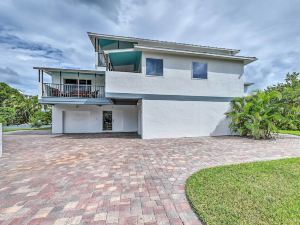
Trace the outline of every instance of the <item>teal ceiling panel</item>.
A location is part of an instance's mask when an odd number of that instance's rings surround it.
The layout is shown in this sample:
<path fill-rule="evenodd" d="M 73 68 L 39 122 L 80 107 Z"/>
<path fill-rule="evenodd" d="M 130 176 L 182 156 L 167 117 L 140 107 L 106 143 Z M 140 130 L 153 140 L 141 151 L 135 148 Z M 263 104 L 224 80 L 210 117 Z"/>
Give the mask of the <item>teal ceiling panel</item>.
<path fill-rule="evenodd" d="M 131 52 L 127 52 L 109 53 L 109 55 L 110 61 L 113 66 L 119 66 L 130 65 L 134 65 L 134 70 L 136 71 L 140 67 L 141 59 L 141 52 L 139 51 L 129 51 Z"/>

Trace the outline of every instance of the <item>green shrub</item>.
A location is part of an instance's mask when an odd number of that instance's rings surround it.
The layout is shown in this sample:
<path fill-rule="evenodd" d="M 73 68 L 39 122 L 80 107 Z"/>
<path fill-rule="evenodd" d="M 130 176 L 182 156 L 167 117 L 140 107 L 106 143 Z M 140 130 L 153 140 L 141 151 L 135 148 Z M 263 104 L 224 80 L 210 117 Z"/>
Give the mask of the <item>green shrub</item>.
<path fill-rule="evenodd" d="M 49 111 L 44 112 L 42 111 L 38 111 L 34 113 L 30 118 L 30 122 L 32 127 L 41 127 L 43 125 L 49 125 L 51 122 L 51 112 Z"/>
<path fill-rule="evenodd" d="M 263 139 L 272 138 L 280 130 L 300 130 L 300 80 L 299 78 L 300 74 L 295 72 L 291 74 L 288 73 L 284 83 L 280 83 L 267 88 L 266 90 L 257 92 L 256 94 L 250 96 L 239 98 L 235 98 L 231 103 L 231 110 L 226 114 L 231 120 L 230 127 L 232 131 L 240 135 L 252 137 L 258 139 Z"/>
<path fill-rule="evenodd" d="M 272 138 L 278 131 L 277 125 L 283 120 L 282 115 L 278 111 L 277 105 L 273 103 L 282 98 L 281 94 L 276 91 L 268 92 L 258 92 L 254 95 L 240 98 L 235 98 L 231 103 L 231 111 L 226 114 L 231 119 L 230 128 L 233 132 L 238 134 L 242 136 L 247 136 L 252 137 L 256 139 L 265 139 Z"/>
<path fill-rule="evenodd" d="M 14 108 L 6 107 L 0 107 L 0 123 L 2 123 L 4 125 L 8 125 L 12 124 L 16 116 L 16 112 Z"/>

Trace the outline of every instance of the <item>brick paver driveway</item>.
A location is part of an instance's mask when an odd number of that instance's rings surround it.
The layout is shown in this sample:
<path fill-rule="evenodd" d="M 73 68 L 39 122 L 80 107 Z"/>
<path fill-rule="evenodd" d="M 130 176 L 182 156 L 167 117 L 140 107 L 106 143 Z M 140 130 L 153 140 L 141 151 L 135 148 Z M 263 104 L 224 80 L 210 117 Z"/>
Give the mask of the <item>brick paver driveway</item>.
<path fill-rule="evenodd" d="M 241 138 L 233 137 L 165 139 L 155 140 L 141 140 L 134 136 L 88 135 L 57 136 L 46 134 L 36 134 L 30 133 L 8 135 L 4 135 L 4 154 L 0 161 L 0 224 L 137 224 L 200 224 L 189 206 L 184 193 L 185 180 L 190 174 L 199 169 L 217 165 L 294 156 L 300 156 L 300 140 L 292 137 L 280 138 L 275 141 L 257 141 Z"/>

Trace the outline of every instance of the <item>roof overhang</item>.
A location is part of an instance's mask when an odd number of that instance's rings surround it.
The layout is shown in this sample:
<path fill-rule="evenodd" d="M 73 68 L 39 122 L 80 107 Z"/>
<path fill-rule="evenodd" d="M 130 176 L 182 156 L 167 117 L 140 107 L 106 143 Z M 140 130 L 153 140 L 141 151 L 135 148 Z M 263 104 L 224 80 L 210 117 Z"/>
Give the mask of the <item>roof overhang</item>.
<path fill-rule="evenodd" d="M 164 45 L 165 46 L 169 46 L 170 48 L 179 49 L 184 49 L 186 48 L 191 49 L 195 49 L 195 50 L 204 52 L 207 51 L 213 51 L 211 50 L 218 51 L 222 51 L 227 54 L 235 55 L 241 51 L 237 49 L 222 48 L 206 46 L 189 44 L 173 42 L 147 39 L 131 37 L 119 36 L 113 35 L 101 34 L 89 32 L 87 32 L 90 39 L 95 49 L 96 47 L 95 43 L 97 42 L 97 39 L 106 39 L 123 41 L 132 42 L 136 42 L 139 44 L 150 46 L 160 46 Z"/>
<path fill-rule="evenodd" d="M 203 57 L 207 58 L 222 59 L 228 60 L 237 61 L 243 62 L 244 65 L 248 64 L 257 60 L 257 58 L 255 57 L 235 56 L 225 55 L 206 53 L 191 51 L 182 50 L 163 48 L 152 47 L 137 45 L 135 45 L 135 49 L 138 50 L 143 51 L 156 52 L 172 54 L 188 55 L 193 56 Z"/>
<path fill-rule="evenodd" d="M 245 81 L 244 86 L 247 87 L 254 85 L 254 83 L 252 82 L 246 82 Z"/>
<path fill-rule="evenodd" d="M 33 67 L 33 69 L 40 70 L 42 70 L 46 72 L 46 73 L 57 72 L 75 73 L 85 74 L 90 75 L 88 74 L 96 75 L 94 74 L 100 75 L 104 75 L 105 73 L 105 71 L 91 70 L 72 69 L 60 68 L 41 67 Z"/>

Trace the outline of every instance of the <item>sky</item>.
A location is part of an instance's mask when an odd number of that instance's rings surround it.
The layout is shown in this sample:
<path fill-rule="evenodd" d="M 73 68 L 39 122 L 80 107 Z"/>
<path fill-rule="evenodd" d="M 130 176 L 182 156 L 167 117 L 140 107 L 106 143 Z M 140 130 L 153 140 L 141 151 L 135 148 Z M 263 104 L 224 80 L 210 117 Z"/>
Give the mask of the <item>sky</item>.
<path fill-rule="evenodd" d="M 95 69 L 95 58 L 92 45 L 86 32 L 91 32 L 187 43 L 226 48 L 241 49 L 240 56 L 256 56 L 259 60 L 245 67 L 245 81 L 256 83 L 252 89 L 262 89 L 268 86 L 283 81 L 287 72 L 300 72 L 300 0 L 192 0 L 78 0 L 0 0 L 0 82 L 5 82 L 27 94 L 37 94 L 37 71 L 33 70 L 33 66 L 41 66 L 66 68 Z"/>

